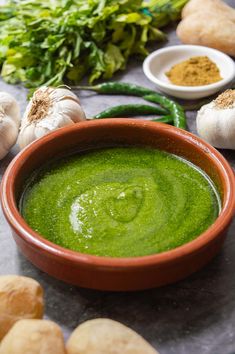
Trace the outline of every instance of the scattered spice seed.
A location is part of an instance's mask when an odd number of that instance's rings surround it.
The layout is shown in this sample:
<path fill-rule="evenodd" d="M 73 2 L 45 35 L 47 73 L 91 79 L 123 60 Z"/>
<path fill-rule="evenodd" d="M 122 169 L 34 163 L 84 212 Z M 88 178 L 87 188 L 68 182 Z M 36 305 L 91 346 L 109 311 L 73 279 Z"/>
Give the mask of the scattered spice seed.
<path fill-rule="evenodd" d="M 214 100 L 215 104 L 216 107 L 222 109 L 230 108 L 234 108 L 235 106 L 235 90 L 229 89 L 227 90 L 221 94 Z"/>

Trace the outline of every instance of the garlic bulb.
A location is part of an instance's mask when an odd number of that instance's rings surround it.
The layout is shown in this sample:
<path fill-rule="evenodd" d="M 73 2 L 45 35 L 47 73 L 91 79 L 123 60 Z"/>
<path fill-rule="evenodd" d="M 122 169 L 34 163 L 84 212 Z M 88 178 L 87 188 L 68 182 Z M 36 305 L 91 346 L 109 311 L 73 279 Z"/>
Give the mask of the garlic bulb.
<path fill-rule="evenodd" d="M 17 139 L 19 129 L 20 121 L 20 109 L 18 104 L 16 100 L 9 94 L 4 92 L 0 92 L 0 160 L 5 157 L 11 148 L 15 143 Z"/>
<path fill-rule="evenodd" d="M 198 134 L 205 140 L 215 147 L 219 148 L 228 149 L 235 149 L 235 90 L 227 90 L 216 98 L 216 99 L 208 104 L 203 106 L 199 111 L 197 115 L 197 122 L 196 120 Z"/>
<path fill-rule="evenodd" d="M 34 94 L 27 107 L 22 120 L 19 134 L 18 143 L 21 149 L 28 145 L 28 144 L 52 131 L 64 126 L 86 120 L 85 114 L 80 105 L 80 101 L 76 95 L 68 89 L 64 88 L 40 87 Z"/>

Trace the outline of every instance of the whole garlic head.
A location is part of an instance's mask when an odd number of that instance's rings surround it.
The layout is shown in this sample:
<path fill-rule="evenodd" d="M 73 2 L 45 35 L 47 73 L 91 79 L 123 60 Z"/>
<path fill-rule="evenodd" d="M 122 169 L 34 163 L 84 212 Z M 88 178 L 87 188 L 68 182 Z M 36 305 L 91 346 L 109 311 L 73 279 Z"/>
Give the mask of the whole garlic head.
<path fill-rule="evenodd" d="M 196 121 L 197 127 L 197 131 L 199 136 L 215 147 L 225 149 L 235 149 L 235 90 L 228 90 L 223 93 L 217 97 L 217 99 L 202 107 L 198 112 Z"/>
<path fill-rule="evenodd" d="M 28 144 L 52 131 L 64 126 L 86 120 L 85 114 L 81 107 L 78 97 L 68 89 L 63 88 L 42 87 L 34 92 L 34 94 L 27 107 L 22 120 L 18 139 L 18 143 L 21 149 L 28 145 Z"/>
<path fill-rule="evenodd" d="M 20 109 L 18 104 L 16 100 L 9 94 L 5 92 L 0 92 L 0 160 L 4 158 L 7 154 L 11 148 L 16 142 L 18 134 L 20 122 Z"/>

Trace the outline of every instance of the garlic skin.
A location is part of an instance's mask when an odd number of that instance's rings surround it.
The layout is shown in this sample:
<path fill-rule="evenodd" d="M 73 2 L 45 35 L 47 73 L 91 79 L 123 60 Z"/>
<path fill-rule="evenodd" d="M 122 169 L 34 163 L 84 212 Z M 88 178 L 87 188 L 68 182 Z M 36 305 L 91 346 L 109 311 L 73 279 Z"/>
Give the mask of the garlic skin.
<path fill-rule="evenodd" d="M 86 120 L 85 114 L 80 104 L 78 97 L 71 91 L 65 88 L 58 88 L 46 87 L 44 86 L 35 91 L 34 94 L 27 107 L 22 120 L 18 139 L 18 143 L 21 149 L 23 148 L 35 140 L 59 128 Z"/>
<path fill-rule="evenodd" d="M 199 111 L 197 115 L 196 123 L 197 127 L 197 131 L 200 137 L 201 137 L 216 148 L 227 149 L 235 149 L 235 103 L 232 107 L 226 108 L 218 108 L 215 103 L 215 101 L 213 101 L 208 104 L 203 106 Z"/>
<path fill-rule="evenodd" d="M 9 94 L 5 92 L 0 92 L 0 160 L 4 158 L 7 154 L 11 148 L 16 142 L 19 130 L 20 120 L 20 109 L 18 104 L 14 97 Z"/>

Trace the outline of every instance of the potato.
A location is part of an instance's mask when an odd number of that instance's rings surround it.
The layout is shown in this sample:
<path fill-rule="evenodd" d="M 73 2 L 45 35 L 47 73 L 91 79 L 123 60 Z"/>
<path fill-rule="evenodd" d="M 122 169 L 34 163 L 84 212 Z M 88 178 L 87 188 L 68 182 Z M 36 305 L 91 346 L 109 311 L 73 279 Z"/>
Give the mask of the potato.
<path fill-rule="evenodd" d="M 96 319 L 87 321 L 77 327 L 72 334 L 69 339 L 66 346 L 67 354 L 157 354 L 153 347 L 148 344 L 143 338 L 131 329 L 118 322 L 108 319 Z"/>
<path fill-rule="evenodd" d="M 188 17 L 188 16 L 196 13 L 197 12 L 202 12 L 206 11 L 207 13 L 210 12 L 216 12 L 218 16 L 218 14 L 223 15 L 232 20 L 235 21 L 235 9 L 232 8 L 222 1 L 220 0 L 190 0 L 184 7 L 182 13 L 182 18 Z"/>
<path fill-rule="evenodd" d="M 21 320 L 16 323 L 15 324 L 1 342 L 0 347 L 0 354 L 66 354 L 62 331 L 58 325 L 51 321 L 45 320 L 29 319 Z"/>
<path fill-rule="evenodd" d="M 235 56 L 235 10 L 219 0 L 192 0 L 183 8 L 182 15 L 183 19 L 179 24 L 177 28 L 177 35 L 183 43 L 189 44 L 202 45 L 214 48 L 224 52 L 232 56 Z"/>
<path fill-rule="evenodd" d="M 213 17 L 211 13 L 203 12 L 193 14 L 187 17 L 181 21 L 177 28 L 177 34 L 180 39 L 183 43 L 191 44 L 202 45 L 214 48 L 222 51 L 232 56 L 235 56 L 235 23 L 229 19 L 223 16 L 215 14 Z"/>
<path fill-rule="evenodd" d="M 30 278 L 19 276 L 11 275 L 6 276 L 0 276 L 0 341 L 8 331 L 14 324 L 17 320 L 21 319 L 42 318 L 43 314 L 43 290 L 39 283 L 34 280 Z"/>

